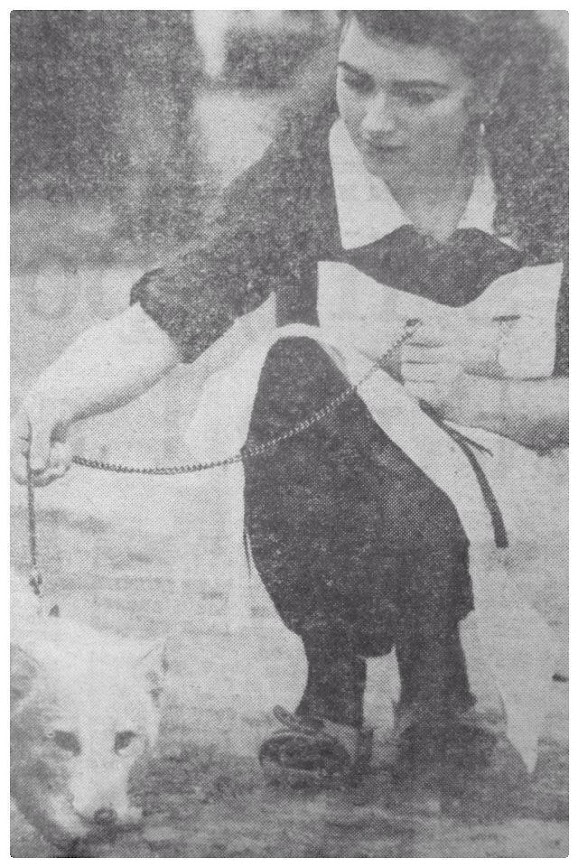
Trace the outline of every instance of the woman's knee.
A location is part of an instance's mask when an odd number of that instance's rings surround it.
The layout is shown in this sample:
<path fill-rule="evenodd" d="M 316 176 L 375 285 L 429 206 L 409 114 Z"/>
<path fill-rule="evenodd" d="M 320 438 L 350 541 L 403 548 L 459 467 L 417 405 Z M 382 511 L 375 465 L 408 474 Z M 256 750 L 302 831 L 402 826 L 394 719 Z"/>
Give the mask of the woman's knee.
<path fill-rule="evenodd" d="M 313 396 L 326 396 L 328 392 L 341 388 L 346 384 L 346 380 L 328 354 L 318 342 L 308 337 L 294 337 L 280 339 L 270 350 L 264 365 L 258 391 L 271 393 L 275 396 L 278 391 L 284 401 L 303 403 L 310 401 Z"/>

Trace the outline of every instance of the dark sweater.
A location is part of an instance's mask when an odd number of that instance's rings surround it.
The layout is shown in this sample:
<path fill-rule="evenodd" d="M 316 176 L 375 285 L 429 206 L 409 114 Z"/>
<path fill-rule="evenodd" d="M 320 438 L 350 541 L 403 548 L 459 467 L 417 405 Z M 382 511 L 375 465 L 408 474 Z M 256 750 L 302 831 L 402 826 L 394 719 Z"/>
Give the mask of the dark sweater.
<path fill-rule="evenodd" d="M 197 240 L 173 262 L 146 274 L 132 289 L 131 303 L 139 301 L 146 312 L 166 331 L 180 348 L 184 362 L 194 360 L 230 327 L 237 317 L 256 308 L 274 290 L 278 325 L 299 322 L 317 324 L 317 262 L 322 261 L 346 262 L 389 286 L 418 294 L 445 305 L 458 306 L 471 302 L 498 276 L 541 261 L 527 251 L 517 251 L 478 229 L 457 230 L 447 243 L 434 243 L 406 225 L 377 242 L 354 250 L 342 249 L 328 144 L 328 132 L 335 118 L 331 116 L 310 135 L 289 135 L 271 145 L 261 159 L 238 178 L 224 193 L 216 214 L 208 216 Z M 555 375 L 564 376 L 568 374 L 568 280 L 564 276 L 558 308 Z"/>

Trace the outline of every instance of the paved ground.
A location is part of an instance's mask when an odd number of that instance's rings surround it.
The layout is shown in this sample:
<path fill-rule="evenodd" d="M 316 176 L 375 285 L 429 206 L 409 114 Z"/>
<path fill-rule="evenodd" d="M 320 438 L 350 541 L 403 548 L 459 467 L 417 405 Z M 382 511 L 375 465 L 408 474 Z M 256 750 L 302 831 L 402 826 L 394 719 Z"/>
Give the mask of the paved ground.
<path fill-rule="evenodd" d="M 567 684 L 553 683 L 550 715 L 545 729 L 538 767 L 529 780 L 511 752 L 497 752 L 490 768 L 466 769 L 455 766 L 440 788 L 420 778 L 413 786 L 393 785 L 387 774 L 375 772 L 356 791 L 311 794 L 280 792 L 264 785 L 255 757 L 258 744 L 271 728 L 270 708 L 277 702 L 293 707 L 303 683 L 304 669 L 298 642 L 280 626 L 258 584 L 250 580 L 235 586 L 226 577 L 236 574 L 227 541 L 201 513 L 217 508 L 205 482 L 194 490 L 176 489 L 170 482 L 145 480 L 123 485 L 78 469 L 66 481 L 39 493 L 41 554 L 49 593 L 58 599 L 64 612 L 102 628 L 139 637 L 169 636 L 169 699 L 161 732 L 160 755 L 153 763 L 145 792 L 147 827 L 143 833 L 91 851 L 92 857 L 177 856 L 393 857 L 458 856 L 564 856 L 567 845 Z M 13 819 L 13 855 L 35 857 L 55 854 L 16 812 Z M 14 498 L 14 561 L 18 566 L 26 563 L 23 501 L 19 491 Z M 378 721 L 386 719 L 380 678 L 388 675 L 374 667 L 368 698 L 369 713 Z"/>

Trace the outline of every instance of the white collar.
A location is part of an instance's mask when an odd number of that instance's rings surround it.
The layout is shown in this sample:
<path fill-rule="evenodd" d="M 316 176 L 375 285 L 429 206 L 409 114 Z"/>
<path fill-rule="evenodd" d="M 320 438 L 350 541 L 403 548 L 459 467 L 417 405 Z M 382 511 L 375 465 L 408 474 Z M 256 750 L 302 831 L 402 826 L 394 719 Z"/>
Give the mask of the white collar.
<path fill-rule="evenodd" d="M 412 225 L 412 221 L 404 213 L 387 186 L 385 182 L 370 174 L 364 166 L 361 156 L 350 137 L 343 122 L 340 118 L 334 123 L 329 136 L 329 147 L 342 247 L 347 250 L 373 243 L 404 225 Z M 477 228 L 489 234 L 495 234 L 494 219 L 496 204 L 494 184 L 486 161 L 484 171 L 476 176 L 468 203 L 458 225 L 458 229 Z M 510 239 L 502 239 L 508 244 Z"/>

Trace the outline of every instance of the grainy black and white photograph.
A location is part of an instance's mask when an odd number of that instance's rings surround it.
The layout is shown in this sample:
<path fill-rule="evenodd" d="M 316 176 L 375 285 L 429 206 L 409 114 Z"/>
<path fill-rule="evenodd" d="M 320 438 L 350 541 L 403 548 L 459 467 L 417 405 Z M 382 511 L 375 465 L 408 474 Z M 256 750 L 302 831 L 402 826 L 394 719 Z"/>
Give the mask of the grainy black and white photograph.
<path fill-rule="evenodd" d="M 10 15 L 11 445 L 11 855 L 16 858 L 562 858 L 568 855 L 568 15 L 562 10 L 453 10 L 13 10 Z"/>

